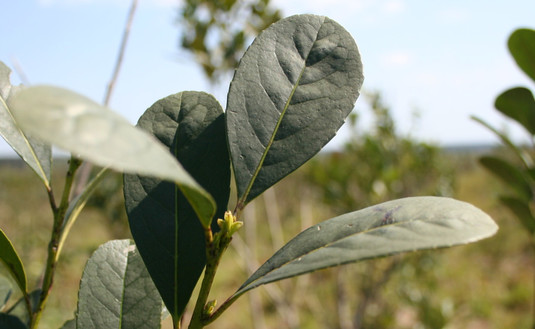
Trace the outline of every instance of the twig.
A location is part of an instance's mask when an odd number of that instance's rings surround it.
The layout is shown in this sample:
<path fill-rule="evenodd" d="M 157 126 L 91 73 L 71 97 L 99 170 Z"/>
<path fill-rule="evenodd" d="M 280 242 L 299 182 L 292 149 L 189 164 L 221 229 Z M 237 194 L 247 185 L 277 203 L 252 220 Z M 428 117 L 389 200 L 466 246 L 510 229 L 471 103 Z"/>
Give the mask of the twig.
<path fill-rule="evenodd" d="M 123 35 L 118 55 L 112 76 L 107 86 L 106 92 L 104 97 L 103 104 L 104 106 L 108 106 L 110 101 L 111 96 L 119 75 L 120 70 L 126 50 L 127 43 L 129 38 L 131 28 L 138 2 L 138 0 L 133 0 L 130 9 L 123 33 Z M 92 166 L 90 163 L 85 163 L 79 172 L 79 177 L 75 187 L 73 190 L 74 195 L 80 194 L 83 189 L 88 182 Z"/>

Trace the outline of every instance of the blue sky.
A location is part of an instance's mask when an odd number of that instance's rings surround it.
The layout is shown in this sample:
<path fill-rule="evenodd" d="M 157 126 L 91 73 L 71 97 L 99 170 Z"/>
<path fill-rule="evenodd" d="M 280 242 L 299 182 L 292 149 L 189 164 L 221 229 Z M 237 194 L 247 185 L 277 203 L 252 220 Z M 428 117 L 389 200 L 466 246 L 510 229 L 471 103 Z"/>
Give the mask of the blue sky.
<path fill-rule="evenodd" d="M 535 0 L 488 1 L 340 0 L 271 0 L 287 16 L 300 13 L 324 14 L 337 21 L 353 35 L 361 51 L 365 76 L 363 90 L 380 91 L 391 108 L 400 130 L 419 139 L 444 145 L 495 142 L 494 136 L 469 118 L 472 114 L 482 117 L 496 126 L 507 128 L 515 138 L 523 136 L 519 128 L 507 121 L 494 110 L 493 103 L 496 96 L 507 88 L 518 85 L 534 86 L 515 65 L 507 51 L 506 42 L 508 35 L 518 27 L 535 27 Z M 111 76 L 130 3 L 126 0 L 18 0 L 4 2 L 2 7 L 0 60 L 12 68 L 18 63 L 32 84 L 54 84 L 72 89 L 102 102 L 106 86 Z M 140 0 L 123 65 L 110 106 L 134 123 L 147 107 L 160 98 L 184 90 L 200 90 L 212 92 L 225 107 L 228 80 L 214 87 L 208 83 L 192 57 L 178 49 L 179 30 L 175 22 L 180 2 L 172 0 Z M 369 119 L 364 110 L 366 102 L 357 101 L 356 110 L 362 109 L 364 127 Z M 331 146 L 339 145 L 347 135 L 347 130 L 340 133 Z M 0 140 L 0 155 L 12 154 L 4 142 Z M 12 82 L 18 84 L 22 79 L 13 71 Z M 412 114 L 416 109 L 420 115 L 415 124 Z"/>

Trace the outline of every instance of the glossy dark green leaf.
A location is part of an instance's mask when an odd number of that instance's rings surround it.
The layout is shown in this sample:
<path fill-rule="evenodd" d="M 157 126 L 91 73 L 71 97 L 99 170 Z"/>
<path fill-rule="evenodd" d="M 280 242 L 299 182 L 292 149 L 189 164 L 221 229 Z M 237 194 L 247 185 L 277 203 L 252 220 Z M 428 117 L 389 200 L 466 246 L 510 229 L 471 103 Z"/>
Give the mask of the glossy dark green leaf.
<path fill-rule="evenodd" d="M 415 197 L 391 201 L 333 218 L 313 226 L 299 234 L 278 251 L 251 276 L 234 295 L 235 297 L 260 285 L 303 274 L 324 268 L 403 252 L 446 247 L 473 242 L 491 236 L 497 231 L 498 227 L 489 216 L 477 208 L 467 203 L 447 198 L 437 197 Z"/>
<path fill-rule="evenodd" d="M 531 200 L 534 195 L 528 180 L 530 176 L 525 174 L 516 167 L 504 160 L 500 158 L 492 156 L 484 156 L 479 159 L 482 166 L 487 169 L 516 191 L 519 196 L 524 200 Z"/>
<path fill-rule="evenodd" d="M 124 329 L 139 328 L 149 329 L 160 328 L 160 317 L 162 306 L 162 302 L 154 285 L 133 242 L 129 240 L 113 240 L 102 245 L 96 250 L 87 263 L 81 279 L 76 317 L 76 328 L 83 329 L 101 328 L 112 329 Z"/>
<path fill-rule="evenodd" d="M 495 102 L 495 107 L 503 114 L 515 120 L 524 127 L 533 135 L 535 135 L 535 100 L 533 94 L 529 89 L 522 87 L 516 87 L 518 88 L 509 89 L 498 96 Z"/>
<path fill-rule="evenodd" d="M 9 78 L 11 71 L 4 63 L 0 61 L 0 134 L 20 157 L 25 161 L 40 178 L 48 188 L 50 185 L 50 178 L 52 162 L 52 154 L 50 145 L 43 142 L 35 138 L 29 136 L 24 132 L 18 126 L 8 105 L 11 97 L 20 87 L 12 86 Z"/>
<path fill-rule="evenodd" d="M 28 329 L 28 328 L 18 317 L 4 313 L 0 313 L 0 329 Z"/>
<path fill-rule="evenodd" d="M 15 280 L 15 281 L 23 294 L 27 294 L 27 280 L 26 275 L 23 264 L 14 247 L 9 239 L 5 234 L 1 228 L 0 231 L 0 259 L 5 265 L 8 270 Z"/>
<path fill-rule="evenodd" d="M 335 134 L 353 108 L 363 81 L 362 66 L 358 49 L 351 35 L 337 23 L 326 17 L 311 15 L 299 15 L 287 18 L 275 23 L 259 35 L 244 55 L 232 81 L 228 96 L 227 117 L 228 140 L 238 191 L 238 196 L 242 205 L 248 202 L 300 166 L 318 152 Z"/>
<path fill-rule="evenodd" d="M 528 202 L 515 197 L 501 196 L 500 200 L 506 207 L 510 209 L 511 212 L 518 218 L 521 223 L 531 234 L 535 233 L 535 219 L 529 206 Z"/>
<path fill-rule="evenodd" d="M 156 179 L 125 174 L 125 200 L 132 234 L 150 273 L 171 315 L 176 320 L 182 315 L 205 264 L 205 247 L 203 225 L 210 225 L 210 221 L 201 223 L 181 193 L 172 184 Z M 218 210 L 215 217 L 222 218 L 228 204 L 230 180 L 230 164 L 226 143 L 223 110 L 216 100 L 209 94 L 198 92 L 182 92 L 160 100 L 150 107 L 140 119 L 138 125 L 153 134 L 170 149 L 184 167 L 216 200 Z M 213 230 L 217 230 L 216 220 L 211 223 Z"/>
<path fill-rule="evenodd" d="M 535 30 L 529 29 L 518 29 L 511 34 L 508 41 L 508 45 L 509 49 L 517 64 L 531 79 L 535 81 Z"/>
<path fill-rule="evenodd" d="M 25 130 L 47 142 L 58 146 L 85 160 L 92 162 L 98 165 L 120 171 L 156 177 L 175 182 L 187 197 L 200 218 L 207 220 L 211 219 L 215 210 L 215 203 L 209 194 L 197 184 L 162 144 L 149 134 L 133 126 L 124 118 L 86 97 L 66 89 L 49 86 L 34 86 L 18 91 L 10 100 L 10 106 L 19 125 Z"/>

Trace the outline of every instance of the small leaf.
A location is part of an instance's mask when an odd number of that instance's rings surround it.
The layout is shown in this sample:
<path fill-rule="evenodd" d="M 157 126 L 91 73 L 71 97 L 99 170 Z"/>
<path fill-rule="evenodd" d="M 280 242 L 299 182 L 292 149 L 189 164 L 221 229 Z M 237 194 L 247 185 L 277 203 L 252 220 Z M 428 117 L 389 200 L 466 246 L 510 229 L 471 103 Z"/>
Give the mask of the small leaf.
<path fill-rule="evenodd" d="M 535 81 L 535 31 L 531 29 L 518 29 L 511 34 L 508 41 L 508 45 L 509 49 L 517 64 L 531 79 Z"/>
<path fill-rule="evenodd" d="M 527 201 L 514 197 L 501 196 L 500 199 L 501 202 L 514 213 L 521 223 L 531 234 L 535 234 L 535 218 L 534 218 L 528 203 Z"/>
<path fill-rule="evenodd" d="M 391 201 L 333 218 L 313 226 L 298 235 L 278 251 L 251 276 L 233 296 L 234 298 L 260 285 L 303 274 L 320 269 L 373 258 L 381 257 L 403 252 L 446 247 L 473 242 L 493 235 L 498 227 L 488 215 L 470 204 L 443 197 L 414 197 Z"/>
<path fill-rule="evenodd" d="M 192 204 L 199 218 L 212 218 L 215 211 L 215 205 L 210 195 L 199 186 L 161 143 L 145 132 L 133 126 L 125 119 L 106 108 L 81 95 L 65 89 L 48 86 L 34 86 L 18 92 L 11 98 L 10 103 L 16 119 L 22 128 L 50 143 L 57 145 L 81 158 L 102 166 L 125 172 L 153 176 L 176 183 Z"/>
<path fill-rule="evenodd" d="M 499 137 L 503 144 L 513 152 L 519 159 L 528 171 L 533 164 L 533 162 L 529 154 L 515 145 L 510 139 L 507 135 L 501 132 L 489 124 L 485 121 L 475 116 L 470 116 L 473 120 L 481 124 L 494 133 L 498 137 Z"/>
<path fill-rule="evenodd" d="M 517 168 L 505 160 L 491 156 L 482 156 L 479 160 L 482 166 L 489 170 L 498 177 L 505 183 L 514 189 L 523 200 L 528 200 L 532 199 L 533 195 L 530 184 L 528 180 L 529 175 L 526 175 Z"/>
<path fill-rule="evenodd" d="M 0 329 L 26 329 L 28 328 L 18 317 L 11 315 L 3 313 L 0 313 Z"/>
<path fill-rule="evenodd" d="M 22 297 L 9 309 L 7 313 L 20 319 L 24 323 L 28 326 L 30 325 L 30 315 L 28 311 L 28 304 L 25 298 L 26 297 Z M 42 290 L 37 289 L 28 294 L 28 296 L 32 314 L 34 314 L 37 310 L 37 309 L 41 295 Z"/>
<path fill-rule="evenodd" d="M 125 175 L 125 202 L 132 234 L 148 269 L 170 313 L 175 320 L 179 319 L 187 304 L 205 265 L 205 242 L 203 227 L 211 224 L 213 232 L 218 230 L 216 221 L 211 218 L 201 224 L 180 192 L 171 184 L 154 179 L 132 175 Z M 228 202 L 230 191 L 230 165 L 226 143 L 223 110 L 217 101 L 209 94 L 197 92 L 183 92 L 163 98 L 150 107 L 140 119 L 138 125 L 156 136 L 180 161 L 184 167 L 216 200 L 218 210 L 215 217 L 222 218 Z"/>
<path fill-rule="evenodd" d="M 227 118 L 228 140 L 241 207 L 300 166 L 314 155 L 333 137 L 353 108 L 363 81 L 362 66 L 358 49 L 351 35 L 337 23 L 326 17 L 311 15 L 300 15 L 287 18 L 275 23 L 259 35 L 244 55 L 232 81 L 228 95 Z"/>
<path fill-rule="evenodd" d="M 40 178 L 48 189 L 50 185 L 50 178 L 52 162 L 51 154 L 52 154 L 50 145 L 44 143 L 38 139 L 27 136 L 18 126 L 14 119 L 10 109 L 7 104 L 12 96 L 19 87 L 11 86 L 9 78 L 11 71 L 4 63 L 0 61 L 0 134 L 20 157 L 25 161 Z"/>
<path fill-rule="evenodd" d="M 81 279 L 78 304 L 78 309 L 76 315 L 76 328 L 90 329 L 95 328 L 105 328 L 109 329 L 118 328 L 144 328 L 149 329 L 160 328 L 161 300 L 135 246 L 130 240 L 114 240 L 101 245 L 88 260 Z"/>
<path fill-rule="evenodd" d="M 5 277 L 1 275 L 0 276 L 0 312 L 2 312 L 10 297 L 13 291 L 12 292 L 12 287 L 10 281 Z"/>
<path fill-rule="evenodd" d="M 0 260 L 4 263 L 17 284 L 22 293 L 26 295 L 27 293 L 27 280 L 26 275 L 23 264 L 14 247 L 9 239 L 0 228 Z"/>
<path fill-rule="evenodd" d="M 522 87 L 516 87 L 518 88 L 509 89 L 498 96 L 495 102 L 495 107 L 503 114 L 515 120 L 520 124 L 525 127 L 527 131 L 531 133 L 531 135 L 535 135 L 535 100 L 533 94 L 529 89 Z"/>

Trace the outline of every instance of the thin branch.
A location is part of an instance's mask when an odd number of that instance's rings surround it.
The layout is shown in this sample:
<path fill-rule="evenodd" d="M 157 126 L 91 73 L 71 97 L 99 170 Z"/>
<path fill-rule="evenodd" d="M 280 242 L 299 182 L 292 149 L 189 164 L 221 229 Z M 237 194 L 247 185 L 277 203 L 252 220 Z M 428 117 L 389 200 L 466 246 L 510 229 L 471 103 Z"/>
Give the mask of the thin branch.
<path fill-rule="evenodd" d="M 127 43 L 129 38 L 131 28 L 138 2 L 138 0 L 133 0 L 130 9 L 123 33 L 123 35 L 119 51 L 113 73 L 107 87 L 103 102 L 103 106 L 108 106 L 116 83 L 117 82 L 120 70 L 126 50 Z M 79 177 L 75 187 L 73 190 L 73 194 L 76 195 L 80 194 L 88 182 L 92 166 L 90 163 L 85 163 L 79 172 Z"/>

